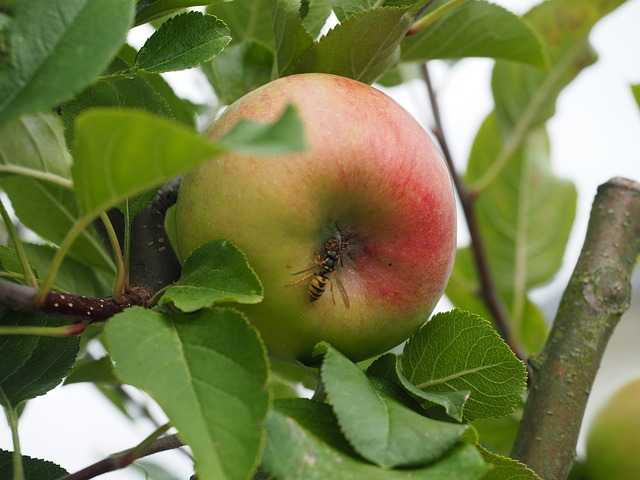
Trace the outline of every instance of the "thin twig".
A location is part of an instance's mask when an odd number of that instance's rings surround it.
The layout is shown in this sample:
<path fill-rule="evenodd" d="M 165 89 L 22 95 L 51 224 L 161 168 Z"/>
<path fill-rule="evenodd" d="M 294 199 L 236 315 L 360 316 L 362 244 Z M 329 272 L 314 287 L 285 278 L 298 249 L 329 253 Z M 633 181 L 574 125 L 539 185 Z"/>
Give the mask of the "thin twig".
<path fill-rule="evenodd" d="M 158 438 L 150 444 L 148 448 L 141 452 L 136 452 L 137 447 L 114 454 L 79 471 L 63 477 L 59 480 L 87 480 L 96 477 L 100 475 L 127 467 L 136 460 L 157 453 L 178 448 L 184 446 L 176 434 L 172 434 Z"/>
<path fill-rule="evenodd" d="M 445 135 L 435 91 L 433 87 L 427 65 L 423 63 L 422 72 L 427 88 L 435 125 L 432 131 L 439 143 L 444 157 L 450 171 L 454 185 L 458 194 L 467 224 L 471 240 L 471 249 L 480 284 L 480 294 L 493 318 L 496 329 L 520 359 L 525 359 L 520 346 L 514 343 L 510 325 L 495 284 L 491 276 L 483 240 L 478 224 L 474 208 L 475 197 L 469 191 L 455 168 Z"/>
<path fill-rule="evenodd" d="M 575 449 L 587 401 L 607 343 L 622 314 L 628 309 L 631 291 L 630 278 L 640 250 L 640 183 L 622 178 L 615 178 L 600 186 L 594 201 L 584 245 L 571 278 L 563 296 L 545 347 L 534 365 L 536 375 L 526 403 L 517 438 L 511 455 L 531 467 L 544 479 L 565 479 L 575 460 Z"/>

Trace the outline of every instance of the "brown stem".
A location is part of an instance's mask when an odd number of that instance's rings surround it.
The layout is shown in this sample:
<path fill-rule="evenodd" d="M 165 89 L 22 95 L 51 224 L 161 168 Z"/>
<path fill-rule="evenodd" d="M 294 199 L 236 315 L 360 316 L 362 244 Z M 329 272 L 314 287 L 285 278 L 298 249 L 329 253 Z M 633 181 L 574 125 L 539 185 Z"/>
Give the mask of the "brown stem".
<path fill-rule="evenodd" d="M 156 453 L 178 448 L 184 446 L 176 434 L 161 437 L 156 440 L 145 451 L 136 453 L 136 447 L 112 455 L 79 471 L 63 477 L 59 480 L 87 480 L 103 474 L 127 467 L 136 460 Z"/>
<path fill-rule="evenodd" d="M 63 316 L 77 320 L 93 322 L 105 320 L 129 307 L 134 305 L 147 306 L 151 296 L 147 289 L 140 287 L 132 287 L 130 291 L 123 295 L 123 303 L 118 303 L 111 297 L 91 298 L 73 294 L 54 292 L 48 292 L 41 305 L 36 303 L 37 289 L 0 279 L 0 303 L 23 312 L 35 312 L 52 315 Z"/>
<path fill-rule="evenodd" d="M 435 126 L 433 132 L 441 147 L 443 155 L 448 166 L 466 219 L 471 240 L 471 250 L 480 285 L 480 294 L 492 316 L 497 330 L 519 358 L 525 359 L 520 347 L 513 341 L 510 325 L 498 292 L 492 279 L 482 236 L 480 232 L 474 208 L 475 197 L 467 188 L 454 166 L 452 158 L 444 132 L 440 113 L 435 91 L 432 84 L 428 70 L 427 65 L 423 63 L 422 68 L 423 77 L 426 84 L 433 113 Z"/>
<path fill-rule="evenodd" d="M 640 248 L 640 183 L 622 178 L 615 178 L 600 186 L 594 201 L 584 245 L 569 283 L 564 293 L 546 345 L 534 365 L 536 376 L 526 403 L 522 421 L 511 455 L 533 469 L 544 479 L 566 479 L 575 459 L 575 449 L 587 400 L 607 343 L 622 314 L 628 309 L 631 290 L 630 279 Z"/>

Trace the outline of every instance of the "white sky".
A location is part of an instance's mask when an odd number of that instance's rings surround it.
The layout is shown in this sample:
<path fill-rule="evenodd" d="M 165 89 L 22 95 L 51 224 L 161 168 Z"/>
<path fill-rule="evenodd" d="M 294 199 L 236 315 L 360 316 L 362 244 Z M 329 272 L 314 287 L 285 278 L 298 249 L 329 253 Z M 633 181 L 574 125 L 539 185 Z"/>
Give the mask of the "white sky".
<path fill-rule="evenodd" d="M 592 43 L 601 56 L 598 63 L 584 71 L 560 97 L 556 115 L 548 124 L 552 145 L 552 165 L 558 175 L 572 179 L 578 187 L 578 214 L 561 274 L 548 286 L 537 291 L 534 298 L 541 303 L 553 305 L 564 288 L 577 258 L 585 233 L 589 210 L 598 185 L 620 174 L 640 181 L 640 114 L 629 89 L 630 84 L 640 83 L 640 0 L 632 0 L 597 25 L 592 34 Z M 134 446 L 154 429 L 148 422 L 129 423 L 105 400 L 90 387 L 75 385 L 56 389 L 45 396 L 30 402 L 21 420 L 21 437 L 23 452 L 27 455 L 49 459 L 73 472 L 114 452 Z M 438 89 L 444 124 L 454 159 L 459 166 L 463 167 L 475 134 L 483 118 L 492 108 L 490 88 L 491 60 L 471 59 L 463 61 L 450 71 L 443 63 L 434 62 L 431 69 Z M 640 302 L 635 301 L 635 310 L 626 315 L 613 338 L 594 388 L 587 413 L 588 419 L 612 387 L 635 373 L 640 373 L 640 350 L 636 348 L 640 333 Z M 423 86 L 415 82 L 389 92 L 424 124 L 428 124 L 429 110 Z M 200 92 L 212 92 L 205 81 L 188 71 L 169 75 L 181 95 L 200 101 L 209 98 Z M 178 478 L 188 478 L 191 468 L 183 455 L 174 452 L 151 457 L 156 461 L 171 465 Z M 502 0 L 495 2 L 521 14 L 536 2 L 521 0 Z M 5 423 L 0 422 L 0 448 L 11 449 L 10 433 Z M 106 479 L 142 478 L 130 469 L 99 477 Z M 466 240 L 464 221 L 460 221 L 462 242 Z"/>

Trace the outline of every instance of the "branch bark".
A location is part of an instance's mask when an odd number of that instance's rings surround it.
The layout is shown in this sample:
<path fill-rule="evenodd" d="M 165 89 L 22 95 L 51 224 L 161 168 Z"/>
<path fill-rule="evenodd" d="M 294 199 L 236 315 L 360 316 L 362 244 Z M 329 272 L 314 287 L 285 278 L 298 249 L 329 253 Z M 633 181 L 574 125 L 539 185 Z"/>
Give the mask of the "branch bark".
<path fill-rule="evenodd" d="M 129 307 L 136 305 L 146 307 L 153 294 L 143 287 L 133 287 L 130 292 L 123 294 L 123 303 L 118 303 L 111 297 L 92 298 L 73 294 L 54 292 L 48 292 L 41 304 L 37 303 L 36 298 L 38 290 L 32 287 L 21 285 L 0 278 L 0 303 L 19 311 L 30 313 L 38 313 L 64 317 L 75 320 L 92 322 L 105 320 Z"/>
<path fill-rule="evenodd" d="M 564 293 L 545 348 L 533 365 L 536 375 L 525 406 L 522 422 L 511 455 L 529 466 L 545 479 L 565 479 L 575 460 L 575 449 L 587 400 L 607 343 L 622 314 L 628 309 L 631 291 L 630 278 L 640 250 L 640 183 L 622 178 L 615 178 L 600 186 L 594 201 L 584 245 L 572 276 Z"/>
<path fill-rule="evenodd" d="M 130 281 L 132 285 L 144 285 L 150 288 L 154 293 L 177 280 L 181 272 L 181 265 L 170 244 L 165 227 L 165 216 L 169 207 L 175 204 L 182 178 L 180 177 L 169 181 L 162 186 L 152 200 L 149 206 L 138 214 L 132 223 L 131 230 L 131 240 Z"/>
<path fill-rule="evenodd" d="M 136 460 L 156 453 L 178 448 L 184 446 L 176 434 L 161 437 L 154 441 L 147 449 L 140 453 L 137 452 L 136 448 L 129 449 L 112 455 L 81 470 L 63 477 L 59 480 L 87 480 L 103 474 L 127 467 Z"/>

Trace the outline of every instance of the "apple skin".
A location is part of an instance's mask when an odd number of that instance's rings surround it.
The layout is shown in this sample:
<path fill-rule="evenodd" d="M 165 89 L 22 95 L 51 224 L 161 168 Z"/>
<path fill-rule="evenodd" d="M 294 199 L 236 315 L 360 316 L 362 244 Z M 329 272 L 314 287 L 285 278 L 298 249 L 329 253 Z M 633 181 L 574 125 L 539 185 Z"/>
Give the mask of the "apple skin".
<path fill-rule="evenodd" d="M 587 470 L 590 480 L 621 480 L 640 479 L 640 413 L 640 378 L 629 382 L 616 391 L 611 398 L 607 400 L 598 412 L 589 428 L 587 436 Z"/>
<path fill-rule="evenodd" d="M 450 174 L 435 144 L 414 118 L 387 95 L 370 86 L 344 77 L 325 74 L 303 74 L 280 78 L 249 93 L 231 105 L 208 131 L 212 137 L 221 136 L 242 118 L 272 123 L 281 115 L 288 104 L 295 104 L 305 125 L 306 151 L 277 157 L 230 154 L 208 161 L 184 176 L 176 208 L 176 231 L 178 254 L 183 261 L 193 249 L 206 242 L 225 237 L 242 250 L 264 285 L 264 300 L 260 304 L 238 306 L 259 329 L 271 355 L 289 361 L 313 362 L 312 351 L 317 342 L 325 340 L 356 362 L 392 349 L 416 331 L 427 319 L 443 293 L 453 265 L 456 245 L 456 209 Z M 311 302 L 307 291 L 312 278 L 290 285 L 305 275 L 294 273 L 313 267 L 308 273 L 320 271 L 315 259 L 323 259 L 325 241 L 337 235 L 352 235 L 341 267 L 328 274 L 332 284 L 317 301 Z M 347 309 L 334 281 L 338 274 L 351 303 Z"/>

